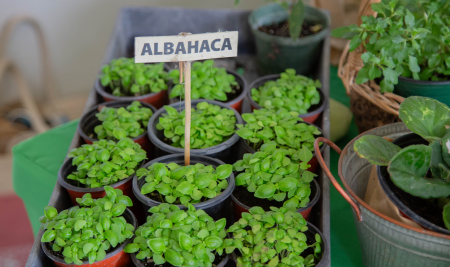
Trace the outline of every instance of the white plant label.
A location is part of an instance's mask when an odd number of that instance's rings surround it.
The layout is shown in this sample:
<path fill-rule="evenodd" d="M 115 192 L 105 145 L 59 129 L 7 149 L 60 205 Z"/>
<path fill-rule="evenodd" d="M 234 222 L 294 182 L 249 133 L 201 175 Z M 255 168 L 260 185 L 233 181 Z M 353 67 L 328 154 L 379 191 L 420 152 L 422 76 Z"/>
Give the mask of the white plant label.
<path fill-rule="evenodd" d="M 222 32 L 198 34 L 181 35 L 173 36 L 141 37 L 135 37 L 135 63 L 173 62 L 202 60 L 216 58 L 236 57 L 238 49 L 238 31 L 232 31 L 230 32 Z"/>

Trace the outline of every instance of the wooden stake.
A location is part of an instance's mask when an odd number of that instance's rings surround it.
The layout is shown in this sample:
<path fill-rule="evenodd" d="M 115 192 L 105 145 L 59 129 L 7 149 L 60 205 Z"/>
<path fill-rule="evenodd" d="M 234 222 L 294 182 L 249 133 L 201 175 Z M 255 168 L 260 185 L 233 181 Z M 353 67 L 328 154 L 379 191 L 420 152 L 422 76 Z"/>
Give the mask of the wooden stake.
<path fill-rule="evenodd" d="M 191 62 L 189 61 L 185 61 L 187 62 L 183 62 L 185 89 L 185 166 L 191 165 L 190 164 L 190 139 L 191 117 Z"/>

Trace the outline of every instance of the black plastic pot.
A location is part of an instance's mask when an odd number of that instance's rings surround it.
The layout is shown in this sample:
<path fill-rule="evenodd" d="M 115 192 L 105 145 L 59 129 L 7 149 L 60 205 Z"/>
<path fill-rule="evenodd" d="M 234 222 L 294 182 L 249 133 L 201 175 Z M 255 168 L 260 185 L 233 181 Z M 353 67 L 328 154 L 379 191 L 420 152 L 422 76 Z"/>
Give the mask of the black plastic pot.
<path fill-rule="evenodd" d="M 246 81 L 243 76 L 240 75 L 240 74 L 235 71 L 231 70 L 227 70 L 227 73 L 232 75 L 236 78 L 235 79 L 239 84 L 242 89 L 241 93 L 235 98 L 229 101 L 225 102 L 221 102 L 233 108 L 241 114 L 242 114 L 242 110 L 243 100 L 246 95 L 247 95 L 247 91 L 248 89 Z M 173 98 L 169 99 L 170 104 L 176 103 L 179 102 L 179 98 Z M 171 91 L 173 87 L 173 86 L 171 86 L 168 90 L 168 91 L 169 96 Z"/>
<path fill-rule="evenodd" d="M 105 259 L 99 262 L 97 262 L 91 265 L 88 261 L 83 261 L 82 266 L 88 267 L 89 266 L 102 266 L 123 267 L 130 266 L 132 261 L 130 254 L 124 252 L 123 250 L 127 244 L 131 242 L 133 238 L 129 238 L 122 243 L 111 251 L 112 252 L 107 253 Z M 54 262 L 56 266 L 75 266 L 72 264 L 67 264 L 63 258 L 57 257 L 50 252 L 45 244 L 46 243 L 41 242 L 41 247 L 45 254 Z M 127 208 L 122 215 L 128 223 L 132 224 L 136 229 L 138 225 L 135 217 L 133 213 Z"/>
<path fill-rule="evenodd" d="M 136 255 L 136 253 L 132 253 L 134 254 L 131 254 L 131 258 L 133 263 L 134 263 L 136 267 L 145 267 L 140 260 L 137 259 L 135 255 Z M 218 267 L 224 267 L 227 263 L 229 260 L 229 258 L 227 254 L 226 256 L 222 261 L 222 262 L 215 266 Z"/>
<path fill-rule="evenodd" d="M 311 106 L 306 114 L 300 114 L 299 116 L 306 122 L 313 123 L 317 122 L 318 118 L 322 113 L 325 108 L 326 104 L 326 99 L 321 89 L 317 89 L 320 95 L 320 103 Z M 250 102 L 252 109 L 263 109 L 257 102 L 252 99 L 251 90 L 253 88 L 257 88 L 269 81 L 274 81 L 280 78 L 280 74 L 272 74 L 274 75 L 269 75 L 261 77 L 255 80 L 249 85 L 249 89 L 247 91 L 248 98 Z"/>
<path fill-rule="evenodd" d="M 95 141 L 98 141 L 98 139 L 89 136 L 88 134 L 94 133 L 94 128 L 101 123 L 96 116 L 99 111 L 99 107 L 103 106 L 116 108 L 125 107 L 129 106 L 133 101 L 113 101 L 111 102 L 105 102 L 95 106 L 83 115 L 80 120 L 78 124 L 77 131 L 87 144 L 91 144 Z M 139 144 L 147 152 L 147 156 L 150 160 L 152 158 L 153 150 L 153 146 L 148 138 L 147 129 L 149 127 L 146 127 L 144 133 L 132 139 L 134 142 Z M 143 107 L 150 108 L 154 114 L 156 110 L 153 106 L 149 104 L 144 102 L 140 102 Z"/>
<path fill-rule="evenodd" d="M 381 186 L 383 190 L 387 196 L 394 204 L 400 211 L 404 215 L 410 219 L 416 222 L 423 227 L 429 230 L 445 234 L 450 235 L 450 231 L 449 230 L 432 223 L 417 214 L 402 202 L 399 198 L 392 190 L 398 188 L 392 181 L 389 174 L 386 166 L 377 166 L 377 175 Z M 391 143 L 398 145 L 402 148 L 412 145 L 418 145 L 420 144 L 427 145 L 430 143 L 424 139 L 420 136 L 414 133 L 410 133 L 412 134 L 407 134 L 396 139 Z"/>
<path fill-rule="evenodd" d="M 233 164 L 237 160 L 239 149 L 239 137 L 235 132 L 229 139 L 218 145 L 209 148 L 201 149 L 191 149 L 190 151 L 191 155 L 196 155 L 207 156 L 219 159 L 229 164 Z M 162 114 L 167 113 L 163 106 L 150 119 L 148 127 L 148 133 L 150 141 L 155 145 L 155 157 L 158 157 L 170 154 L 184 153 L 184 148 L 177 148 L 163 142 L 164 136 L 164 132 L 155 128 Z M 238 112 L 227 105 L 223 103 L 209 100 L 198 99 L 191 101 L 191 107 L 195 108 L 199 102 L 207 102 L 211 104 L 217 105 L 223 108 L 226 108 L 234 111 L 236 119 L 236 124 L 243 124 L 244 122 Z M 183 101 L 169 105 L 181 112 L 185 107 L 185 102 Z"/>
<path fill-rule="evenodd" d="M 215 220 L 218 220 L 225 217 L 229 214 L 230 200 L 229 198 L 234 189 L 235 185 L 234 175 L 232 173 L 228 179 L 227 177 L 228 186 L 221 194 L 204 202 L 193 204 L 194 208 L 203 210 Z M 136 175 L 135 175 L 132 182 L 133 192 L 136 197 L 143 205 L 144 211 L 147 212 L 151 207 L 161 205 L 161 202 L 151 199 L 141 193 L 141 188 L 146 182 L 144 178 L 138 179 Z M 141 168 L 146 168 L 156 162 L 163 163 L 175 163 L 179 165 L 184 165 L 184 154 L 173 154 L 154 159 L 146 164 Z M 217 159 L 209 157 L 196 155 L 191 155 L 190 162 L 192 166 L 198 163 L 206 165 L 211 165 L 215 168 L 226 163 Z M 186 210 L 185 205 L 177 205 L 181 209 Z"/>

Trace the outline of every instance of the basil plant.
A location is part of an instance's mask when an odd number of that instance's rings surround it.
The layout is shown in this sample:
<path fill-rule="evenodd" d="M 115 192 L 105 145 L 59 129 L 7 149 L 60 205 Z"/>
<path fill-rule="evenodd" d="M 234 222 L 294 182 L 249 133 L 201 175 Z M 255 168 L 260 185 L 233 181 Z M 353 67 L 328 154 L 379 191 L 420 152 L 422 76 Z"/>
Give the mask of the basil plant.
<path fill-rule="evenodd" d="M 239 88 L 239 85 L 234 76 L 230 74 L 228 74 L 225 68 L 218 68 L 214 67 L 214 60 L 206 60 L 202 62 L 197 61 L 192 64 L 191 75 L 191 99 L 203 99 L 225 101 L 229 101 L 227 94 L 235 94 Z M 170 98 L 180 98 L 180 100 L 184 100 L 184 85 L 179 84 L 179 70 L 175 69 L 170 72 L 169 76 L 173 79 L 174 83 L 178 83 L 174 86 L 169 95 Z"/>
<path fill-rule="evenodd" d="M 215 170 L 213 166 L 208 166 L 198 163 L 194 165 L 180 166 L 175 163 L 154 163 L 147 168 L 142 168 L 138 170 L 136 174 L 139 180 L 144 177 L 146 182 L 141 189 L 141 194 L 146 195 L 151 199 L 165 203 L 186 205 L 189 203 L 199 203 L 215 197 L 223 192 L 228 186 L 227 178 L 232 174 L 232 165 L 226 164 L 218 166 Z"/>
<path fill-rule="evenodd" d="M 72 165 L 77 166 L 76 170 L 67 176 L 67 179 L 73 180 L 74 185 L 80 187 L 95 188 L 113 184 L 134 174 L 136 169 L 143 160 L 147 159 L 146 153 L 139 145 L 129 138 L 125 138 L 117 142 L 110 140 L 108 141 L 103 139 L 98 141 L 94 141 L 93 144 L 85 144 L 78 148 L 73 148 L 67 156 L 72 159 Z"/>
<path fill-rule="evenodd" d="M 320 104 L 320 95 L 317 88 L 321 88 L 321 84 L 319 80 L 315 81 L 305 76 L 300 75 L 296 75 L 296 71 L 293 69 L 286 69 L 285 72 L 280 74 L 280 78 L 275 81 L 269 81 L 265 83 L 260 87 L 251 89 L 251 98 L 263 108 L 272 109 L 284 108 L 290 111 L 294 111 L 300 114 L 306 114 L 312 105 Z"/>
<path fill-rule="evenodd" d="M 164 69 L 164 63 L 151 64 L 137 63 L 134 62 L 134 58 L 130 58 L 120 57 L 122 58 L 113 59 L 109 64 L 102 66 L 102 72 L 100 75 L 100 81 L 103 87 L 109 87 L 113 95 L 118 96 L 139 96 L 153 93 L 157 93 L 168 88 L 167 83 L 169 78 L 168 74 Z"/>
<path fill-rule="evenodd" d="M 120 140 L 127 137 L 134 138 L 144 133 L 147 127 L 149 119 L 153 115 L 153 111 L 149 108 L 145 107 L 138 101 L 133 101 L 129 106 L 117 108 L 103 106 L 96 115 L 96 116 L 102 123 L 93 129 L 99 140 L 100 139 Z"/>
<path fill-rule="evenodd" d="M 132 242 L 125 247 L 124 251 L 128 253 L 137 253 L 136 258 L 146 263 L 158 266 L 167 262 L 173 266 L 190 266 L 194 267 L 203 266 L 211 267 L 216 257 L 223 255 L 223 245 L 226 234 L 225 230 L 226 222 L 225 218 L 215 221 L 202 210 L 197 210 L 190 204 L 187 205 L 188 211 L 180 210 L 178 206 L 164 203 L 154 207 L 149 210 L 153 214 L 147 218 L 147 222 L 136 230 L 136 236 Z"/>
<path fill-rule="evenodd" d="M 44 207 L 44 215 L 39 219 L 45 230 L 40 241 L 46 244 L 50 252 L 55 256 L 63 258 L 67 264 L 73 263 L 79 265 L 83 265 L 82 261 L 88 260 L 90 264 L 103 260 L 108 252 L 112 250 L 129 238 L 133 237 L 134 226 L 126 221 L 122 215 L 128 207 L 132 206 L 132 200 L 127 196 L 123 195 L 122 191 L 105 185 L 106 196 L 100 199 L 92 199 L 91 194 L 87 193 L 81 198 L 76 199 L 79 205 L 58 213 L 54 207 L 48 206 Z"/>
<path fill-rule="evenodd" d="M 227 231 L 231 234 L 232 238 L 224 240 L 224 246 L 227 253 L 232 253 L 236 248 L 240 253 L 237 259 L 237 267 L 286 267 L 290 266 L 301 267 L 306 267 L 315 266 L 317 262 L 322 257 L 321 238 L 319 234 L 315 234 L 315 240 L 308 240 L 304 233 L 308 230 L 307 223 L 300 213 L 282 208 L 270 208 L 273 210 L 266 212 L 260 207 L 253 207 L 247 212 L 242 213 L 242 218 L 231 226 Z M 309 248 L 313 248 L 314 254 L 304 255 L 305 250 Z"/>
<path fill-rule="evenodd" d="M 381 92 L 393 92 L 399 76 L 414 78 L 415 80 L 436 81 L 449 80 L 450 74 L 450 44 L 449 40 L 450 34 L 450 12 L 448 0 L 424 1 L 418 1 L 416 7 L 421 10 L 416 17 L 409 9 L 398 3 L 398 0 L 391 0 L 372 4 L 372 9 L 378 13 L 377 18 L 370 16 L 363 16 L 361 26 L 353 25 L 333 30 L 332 36 L 342 38 L 351 39 L 349 46 L 351 52 L 362 44 L 367 51 L 361 57 L 365 65 L 359 72 L 356 79 L 356 84 L 363 84 L 370 80 L 381 79 L 380 86 Z"/>
<path fill-rule="evenodd" d="M 191 149 L 202 149 L 212 147 L 220 144 L 229 139 L 236 132 L 236 119 L 234 111 L 226 108 L 222 108 L 217 105 L 210 104 L 206 102 L 197 103 L 197 107 L 191 109 L 191 130 L 190 141 Z M 164 130 L 164 136 L 167 142 L 175 147 L 184 148 L 185 136 L 185 110 L 179 112 L 174 108 L 170 106 L 163 106 L 168 113 L 163 113 L 159 119 L 159 123 L 155 126 L 159 130 Z"/>
<path fill-rule="evenodd" d="M 402 149 L 381 137 L 368 135 L 360 138 L 354 143 L 354 148 L 358 155 L 373 164 L 383 166 L 388 166 L 388 172 L 393 183 L 402 190 L 414 196 L 422 198 L 431 205 L 439 205 L 443 210 L 443 218 L 446 228 L 450 230 L 450 181 L 450 108 L 434 99 L 423 97 L 412 96 L 405 99 L 400 106 L 399 117 L 411 131 L 419 135 L 430 143 L 426 145 L 412 145 Z"/>
<path fill-rule="evenodd" d="M 300 161 L 305 150 L 314 151 L 314 146 L 315 136 L 322 134 L 316 126 L 303 123 L 303 119 L 299 118 L 297 112 L 291 111 L 282 108 L 276 111 L 268 109 L 253 110 L 253 113 L 242 114 L 242 118 L 248 123 L 244 125 L 237 124 L 238 129 L 236 132 L 240 137 L 246 140 L 250 147 L 257 151 L 260 149 L 263 144 L 270 143 L 275 143 L 278 149 L 284 149 L 293 161 Z"/>
<path fill-rule="evenodd" d="M 304 149 L 300 154 L 303 161 L 301 164 L 294 163 L 286 154 L 284 150 L 276 148 L 276 144 L 266 144 L 262 146 L 261 151 L 253 154 L 249 153 L 245 154 L 243 159 L 236 162 L 233 166 L 234 170 L 241 172 L 236 178 L 236 186 L 241 186 L 246 187 L 249 192 L 254 193 L 255 197 L 263 199 L 274 200 L 280 202 L 284 201 L 283 206 L 289 210 L 295 211 L 300 208 L 307 206 L 310 201 L 309 197 L 311 193 L 310 183 L 317 175 L 307 171 L 309 166 L 307 163 L 312 157 L 310 150 Z"/>

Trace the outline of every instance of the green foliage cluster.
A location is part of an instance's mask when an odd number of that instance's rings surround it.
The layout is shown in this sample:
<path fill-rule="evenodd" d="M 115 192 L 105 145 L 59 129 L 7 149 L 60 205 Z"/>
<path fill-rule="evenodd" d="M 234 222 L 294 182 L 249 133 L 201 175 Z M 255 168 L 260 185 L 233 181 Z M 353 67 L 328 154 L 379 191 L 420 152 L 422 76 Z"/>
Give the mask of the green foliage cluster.
<path fill-rule="evenodd" d="M 307 150 L 314 151 L 314 146 L 315 136 L 320 135 L 320 130 L 315 126 L 302 123 L 302 119 L 298 117 L 298 113 L 281 108 L 275 111 L 268 109 L 253 110 L 253 113 L 242 114 L 242 118 L 248 123 L 244 125 L 237 124 L 238 129 L 236 132 L 241 138 L 245 139 L 254 150 L 259 150 L 262 144 L 275 143 L 278 149 L 286 150 L 286 155 L 290 156 L 291 160 L 297 162 L 305 157 L 301 155 Z"/>
<path fill-rule="evenodd" d="M 368 135 L 360 138 L 354 143 L 354 149 L 360 157 L 365 158 L 374 165 L 387 166 L 390 177 L 394 184 L 404 191 L 414 196 L 422 198 L 431 205 L 436 205 L 443 209 L 443 218 L 446 228 L 450 230 L 450 115 L 450 108 L 444 104 L 430 98 L 413 96 L 404 100 L 400 107 L 399 117 L 411 131 L 419 135 L 430 143 L 426 145 L 412 145 L 402 149 L 381 137 Z"/>
<path fill-rule="evenodd" d="M 49 248 L 54 251 L 62 254 L 66 263 L 81 265 L 83 260 L 88 260 L 90 264 L 104 259 L 107 252 L 121 244 L 127 239 L 133 237 L 134 226 L 126 221 L 122 215 L 128 207 L 132 206 L 131 200 L 128 196 L 124 196 L 122 191 L 105 185 L 106 196 L 100 199 L 93 200 L 90 193 L 85 194 L 82 198 L 75 199 L 80 205 L 58 213 L 54 207 L 48 206 L 44 208 L 44 215 L 40 219 L 45 231 L 40 242 L 49 243 Z"/>
<path fill-rule="evenodd" d="M 236 93 L 234 86 L 240 86 L 233 75 L 227 73 L 225 68 L 218 68 L 214 67 L 214 60 L 205 60 L 203 63 L 198 61 L 192 64 L 191 75 L 191 99 L 203 99 L 225 101 L 229 100 L 226 94 L 229 93 Z M 179 97 L 180 99 L 184 99 L 184 87 L 179 82 L 179 70 L 174 69 L 170 72 L 170 76 L 176 84 L 171 91 L 169 97 L 174 98 Z"/>
<path fill-rule="evenodd" d="M 120 140 L 127 137 L 134 138 L 144 133 L 147 127 L 149 119 L 153 115 L 153 111 L 149 108 L 145 107 L 138 101 L 133 101 L 130 105 L 125 108 L 124 107 L 116 108 L 104 106 L 95 116 L 103 123 L 95 127 L 94 131 L 97 135 L 98 139 L 105 139 Z"/>
<path fill-rule="evenodd" d="M 191 132 L 190 141 L 191 149 L 203 149 L 218 145 L 229 139 L 236 132 L 236 119 L 234 111 L 226 108 L 222 108 L 217 105 L 210 104 L 206 102 L 197 103 L 197 109 L 191 108 Z M 174 147 L 184 148 L 185 136 L 185 110 L 179 112 L 174 108 L 170 106 L 164 106 L 167 113 L 162 114 L 156 127 L 159 130 L 164 130 L 164 135 Z"/>
<path fill-rule="evenodd" d="M 81 147 L 72 149 L 68 155 L 69 158 L 72 158 L 72 165 L 77 166 L 77 170 L 68 175 L 67 179 L 73 180 L 77 182 L 77 186 L 82 187 L 95 188 L 113 184 L 134 174 L 136 169 L 142 161 L 147 158 L 146 153 L 139 145 L 129 138 L 125 138 L 117 142 L 110 140 L 108 141 L 104 139 L 93 142 L 93 145 L 87 144 L 81 146 Z"/>
<path fill-rule="evenodd" d="M 285 72 L 280 74 L 281 77 L 275 81 L 269 81 L 257 88 L 252 88 L 251 93 L 252 99 L 260 105 L 261 107 L 269 109 L 274 108 L 284 108 L 290 111 L 294 111 L 300 114 L 306 114 L 312 105 L 317 105 L 320 101 L 320 95 L 317 88 L 321 88 L 321 84 L 319 80 L 315 81 L 307 77 L 300 75 L 296 75 L 296 71 L 293 69 L 286 69 Z"/>
<path fill-rule="evenodd" d="M 277 149 L 275 144 L 266 144 L 262 146 L 261 151 L 253 154 L 249 153 L 245 154 L 243 159 L 236 162 L 233 166 L 234 170 L 241 172 L 236 178 L 236 186 L 242 186 L 246 187 L 248 191 L 254 193 L 254 197 L 265 199 L 274 200 L 281 202 L 287 199 L 282 205 L 289 210 L 295 211 L 299 208 L 307 206 L 310 201 L 309 197 L 311 193 L 310 184 L 316 175 L 306 170 L 309 166 L 308 163 L 312 156 L 310 150 L 303 150 L 300 154 L 303 162 L 300 164 L 296 164 L 291 161 L 289 157 L 285 155 L 285 151 L 281 149 Z"/>
<path fill-rule="evenodd" d="M 363 16 L 361 26 L 353 25 L 336 29 L 332 32 L 333 36 L 351 39 L 350 46 L 350 51 L 354 50 L 362 43 L 367 51 L 361 57 L 365 66 L 359 71 L 356 82 L 361 84 L 374 79 L 381 78 L 380 88 L 382 92 L 393 92 L 394 85 L 398 83 L 398 76 L 411 77 L 417 80 L 429 80 L 433 81 L 448 80 L 450 76 L 450 10 L 449 1 L 445 0 L 427 1 L 418 1 L 418 7 L 421 11 L 417 17 L 402 5 L 397 4 L 399 0 L 390 0 L 372 4 L 372 9 L 378 13 L 377 18 L 370 16 Z"/>
<path fill-rule="evenodd" d="M 138 170 L 136 174 L 139 180 L 144 176 L 146 182 L 141 189 L 141 193 L 144 195 L 157 191 L 161 202 L 166 203 L 187 205 L 189 203 L 198 203 L 215 197 L 228 187 L 227 178 L 232 174 L 232 165 L 226 164 L 218 166 L 215 170 L 213 166 L 208 166 L 198 163 L 194 165 L 184 166 L 180 166 L 175 163 L 155 163 L 147 168 L 142 168 Z"/>
<path fill-rule="evenodd" d="M 151 258 L 156 266 L 167 262 L 174 266 L 187 266 L 196 267 L 200 266 L 211 267 L 217 255 L 223 255 L 223 246 L 226 235 L 225 229 L 226 223 L 226 218 L 215 221 L 202 210 L 197 210 L 190 204 L 187 205 L 188 211 L 180 210 L 177 205 L 162 204 L 151 208 L 148 212 L 154 213 L 147 218 L 147 222 L 136 230 L 136 236 L 133 242 L 125 247 L 124 251 L 128 253 L 137 253 L 135 258 L 145 261 Z"/>
<path fill-rule="evenodd" d="M 105 87 L 109 86 L 114 96 L 139 96 L 153 93 L 157 93 L 168 88 L 167 83 L 169 77 L 167 72 L 164 69 L 164 63 L 151 64 L 137 63 L 134 62 L 134 58 L 130 58 L 120 57 L 122 58 L 113 59 L 109 64 L 102 66 L 102 72 L 99 77 L 101 84 Z"/>
<path fill-rule="evenodd" d="M 286 267 L 290 266 L 303 267 L 309 267 L 316 265 L 315 258 L 320 259 L 322 255 L 321 238 L 319 234 L 315 234 L 315 242 L 310 245 L 307 244 L 307 236 L 303 233 L 308 230 L 307 223 L 300 213 L 289 211 L 284 208 L 277 208 L 271 207 L 272 211 L 266 212 L 260 207 L 254 207 L 249 210 L 250 213 L 242 212 L 242 218 L 231 226 L 227 231 L 232 234 L 233 239 L 226 239 L 224 245 L 226 252 L 230 253 L 236 249 L 238 249 L 241 255 L 237 260 L 237 267 Z M 309 247 L 314 248 L 314 253 L 304 257 L 300 255 Z"/>

